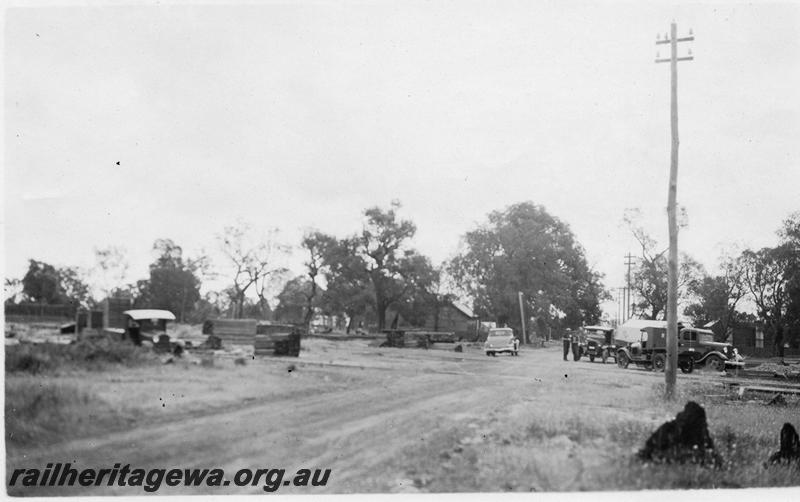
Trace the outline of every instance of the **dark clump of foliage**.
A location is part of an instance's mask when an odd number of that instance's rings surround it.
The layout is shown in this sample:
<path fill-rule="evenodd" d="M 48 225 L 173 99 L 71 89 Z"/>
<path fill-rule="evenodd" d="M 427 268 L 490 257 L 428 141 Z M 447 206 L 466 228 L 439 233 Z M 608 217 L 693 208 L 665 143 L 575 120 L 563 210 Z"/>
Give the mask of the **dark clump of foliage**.
<path fill-rule="evenodd" d="M 6 347 L 6 373 L 42 374 L 64 370 L 77 370 L 81 369 L 100 370 L 112 365 L 137 366 L 153 363 L 157 359 L 150 351 L 145 348 L 135 346 L 129 342 L 115 341 L 106 338 L 95 340 L 83 340 L 68 345 L 43 343 L 39 344 L 23 344 Z"/>

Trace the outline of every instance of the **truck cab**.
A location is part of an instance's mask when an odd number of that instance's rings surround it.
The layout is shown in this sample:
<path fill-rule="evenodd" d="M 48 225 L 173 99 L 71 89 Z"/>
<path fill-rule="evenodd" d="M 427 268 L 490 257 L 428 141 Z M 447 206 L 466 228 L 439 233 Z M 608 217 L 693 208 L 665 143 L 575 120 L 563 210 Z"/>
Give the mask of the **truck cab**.
<path fill-rule="evenodd" d="M 678 338 L 679 353 L 683 354 L 687 353 L 693 359 L 695 364 L 702 365 L 710 369 L 717 371 L 721 371 L 728 367 L 739 367 L 745 364 L 736 357 L 736 352 L 731 344 L 718 342 L 714 342 L 714 334 L 711 330 L 688 327 L 680 330 Z"/>

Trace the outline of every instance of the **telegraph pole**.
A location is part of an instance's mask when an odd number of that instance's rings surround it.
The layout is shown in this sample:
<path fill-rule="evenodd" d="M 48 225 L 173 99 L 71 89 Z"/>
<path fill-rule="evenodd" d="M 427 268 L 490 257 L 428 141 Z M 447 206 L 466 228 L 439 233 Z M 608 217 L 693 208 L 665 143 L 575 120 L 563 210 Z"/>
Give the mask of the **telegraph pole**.
<path fill-rule="evenodd" d="M 520 315 L 522 330 L 521 344 L 527 343 L 526 329 L 525 320 L 524 306 L 523 299 L 523 292 L 518 292 L 518 296 L 520 309 Z"/>
<path fill-rule="evenodd" d="M 688 37 L 677 38 L 677 24 L 672 21 L 670 34 L 662 40 L 657 37 L 656 44 L 669 44 L 671 49 L 670 58 L 662 59 L 656 56 L 655 63 L 669 62 L 671 67 L 671 147 L 670 176 L 668 194 L 668 216 L 669 238 L 668 273 L 668 300 L 666 317 L 667 321 L 667 358 L 665 372 L 665 380 L 666 386 L 665 399 L 673 399 L 677 373 L 677 296 L 678 262 L 678 231 L 676 210 L 679 138 L 678 137 L 677 80 L 677 62 L 693 60 L 690 49 L 687 57 L 678 57 L 677 43 L 695 40 L 690 29 Z"/>
<path fill-rule="evenodd" d="M 625 320 L 627 321 L 631 316 L 630 309 L 631 301 L 631 266 L 633 263 L 633 256 L 629 253 L 624 257 L 626 258 L 627 272 L 627 281 L 626 294 L 627 296 L 625 300 L 626 310 Z"/>

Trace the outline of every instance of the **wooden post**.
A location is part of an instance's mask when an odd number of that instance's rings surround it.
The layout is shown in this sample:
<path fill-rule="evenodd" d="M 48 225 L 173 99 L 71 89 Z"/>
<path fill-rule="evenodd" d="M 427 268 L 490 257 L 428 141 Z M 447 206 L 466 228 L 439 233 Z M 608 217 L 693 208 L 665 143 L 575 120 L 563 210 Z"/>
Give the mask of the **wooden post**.
<path fill-rule="evenodd" d="M 678 230 L 676 209 L 677 191 L 678 157 L 679 138 L 678 133 L 677 84 L 677 62 L 685 60 L 692 60 L 692 56 L 679 58 L 677 52 L 677 43 L 694 39 L 690 32 L 690 37 L 677 38 L 677 24 L 672 21 L 669 38 L 662 40 L 657 40 L 656 44 L 670 44 L 670 59 L 656 59 L 656 63 L 669 62 L 671 67 L 671 140 L 670 173 L 668 192 L 668 218 L 669 240 L 668 267 L 668 296 L 666 316 L 667 324 L 667 338 L 666 342 L 667 358 L 665 370 L 665 399 L 673 399 L 677 375 L 678 343 L 677 315 L 678 263 Z"/>
<path fill-rule="evenodd" d="M 626 297 L 624 303 L 625 310 L 622 318 L 626 321 L 632 317 L 631 312 L 631 266 L 633 263 L 633 256 L 629 253 L 624 257 L 626 258 L 627 272 L 627 285 L 625 291 Z"/>
<path fill-rule="evenodd" d="M 527 338 L 525 320 L 525 316 L 523 300 L 523 293 L 518 291 L 518 297 L 520 309 L 520 315 L 521 319 L 522 331 L 521 343 L 523 344 L 527 342 Z"/>
<path fill-rule="evenodd" d="M 667 334 L 667 362 L 665 370 L 666 398 L 671 400 L 674 396 L 677 372 L 677 298 L 678 266 L 678 234 L 676 208 L 678 164 L 678 149 L 679 145 L 678 128 L 677 93 L 677 29 L 674 21 L 671 25 L 671 131 L 671 147 L 670 176 L 668 194 L 668 216 L 669 238 L 668 277 Z"/>
<path fill-rule="evenodd" d="M 80 338 L 80 329 L 79 325 L 80 315 L 80 307 L 78 307 L 77 309 L 76 307 L 75 320 L 75 340 L 79 340 Z"/>

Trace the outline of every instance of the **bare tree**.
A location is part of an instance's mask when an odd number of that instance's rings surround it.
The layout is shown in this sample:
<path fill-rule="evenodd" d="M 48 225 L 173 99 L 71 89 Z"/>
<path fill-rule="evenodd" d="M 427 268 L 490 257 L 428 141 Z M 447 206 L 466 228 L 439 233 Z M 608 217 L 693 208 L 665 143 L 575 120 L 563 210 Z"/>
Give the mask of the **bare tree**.
<path fill-rule="evenodd" d="M 288 248 L 277 241 L 277 230 L 272 230 L 267 233 L 260 242 L 251 242 L 247 235 L 251 234 L 249 225 L 241 222 L 236 225 L 225 227 L 223 233 L 217 236 L 222 251 L 232 266 L 232 287 L 228 290 L 232 304 L 232 317 L 237 318 L 242 317 L 247 292 L 252 288 L 257 295 L 262 315 L 269 311 L 269 304 L 267 295 L 274 281 L 279 279 L 288 270 L 284 267 L 276 266 L 274 262 L 278 256 L 287 252 Z"/>
<path fill-rule="evenodd" d="M 331 245 L 332 239 L 319 231 L 307 231 L 302 242 L 302 247 L 307 251 L 306 272 L 310 282 L 310 286 L 309 291 L 305 294 L 306 302 L 304 317 L 303 322 L 308 333 L 310 327 L 314 314 L 314 308 L 315 300 L 318 295 L 318 286 L 316 279 L 323 267 L 323 256 L 327 245 Z"/>
<path fill-rule="evenodd" d="M 710 321 L 718 321 L 720 328 L 717 333 L 719 341 L 726 340 L 729 330 L 741 313 L 737 311 L 737 307 L 748 292 L 744 282 L 744 268 L 741 261 L 724 255 L 720 261 L 720 273 L 713 276 L 706 276 L 695 282 L 688 288 L 693 297 L 693 302 L 684 310 L 684 314 L 690 317 L 693 323 L 698 324 L 706 323 Z"/>
<path fill-rule="evenodd" d="M 5 278 L 4 283 L 4 300 L 6 304 L 12 303 L 17 303 L 22 296 L 23 289 L 23 285 L 21 280 L 16 278 Z"/>
<path fill-rule="evenodd" d="M 100 293 L 100 300 L 106 298 L 118 291 L 131 290 L 132 286 L 128 285 L 126 281 L 129 268 L 129 264 L 127 256 L 127 252 L 125 248 L 116 246 L 110 246 L 105 248 L 95 248 L 95 266 L 91 269 L 90 273 L 92 280 L 95 298 Z"/>
<path fill-rule="evenodd" d="M 669 248 L 658 251 L 658 244 L 635 220 L 638 214 L 634 211 L 627 211 L 624 220 L 640 247 L 641 251 L 641 256 L 634 272 L 632 287 L 639 299 L 635 306 L 649 319 L 657 319 L 666 315 L 668 296 L 668 262 L 666 254 Z M 694 289 L 704 275 L 703 266 L 686 254 L 681 253 L 677 286 L 679 301 L 686 301 L 687 294 Z"/>

